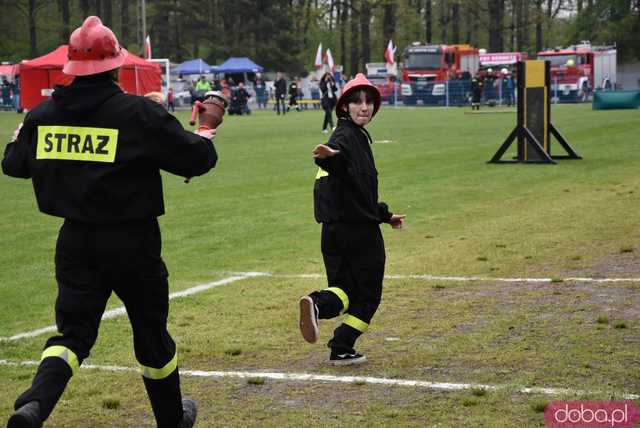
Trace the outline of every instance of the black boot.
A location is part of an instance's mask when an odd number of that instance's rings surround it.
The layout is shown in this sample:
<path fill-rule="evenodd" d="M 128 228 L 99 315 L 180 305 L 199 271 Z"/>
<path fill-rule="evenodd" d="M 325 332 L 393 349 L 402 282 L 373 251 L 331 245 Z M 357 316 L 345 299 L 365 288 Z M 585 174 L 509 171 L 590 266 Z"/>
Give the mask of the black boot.
<path fill-rule="evenodd" d="M 16 410 L 14 414 L 10 418 L 7 425 L 7 428 L 38 428 L 42 427 L 42 423 L 40 415 L 40 404 L 36 401 L 31 401 Z"/>
<path fill-rule="evenodd" d="M 183 415 L 182 419 L 178 428 L 191 428 L 194 426 L 197 415 L 197 406 L 194 400 L 187 397 L 182 399 L 183 411 Z"/>

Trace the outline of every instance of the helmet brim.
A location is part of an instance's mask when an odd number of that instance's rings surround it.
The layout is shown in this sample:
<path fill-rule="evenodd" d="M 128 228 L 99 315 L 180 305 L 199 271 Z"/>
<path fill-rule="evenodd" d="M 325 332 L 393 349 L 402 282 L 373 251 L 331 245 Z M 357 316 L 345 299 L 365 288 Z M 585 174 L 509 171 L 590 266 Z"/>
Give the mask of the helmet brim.
<path fill-rule="evenodd" d="M 98 74 L 118 68 L 122 66 L 128 54 L 127 50 L 121 47 L 119 53 L 113 57 L 97 60 L 69 60 L 63 67 L 63 73 L 73 76 L 85 76 Z"/>

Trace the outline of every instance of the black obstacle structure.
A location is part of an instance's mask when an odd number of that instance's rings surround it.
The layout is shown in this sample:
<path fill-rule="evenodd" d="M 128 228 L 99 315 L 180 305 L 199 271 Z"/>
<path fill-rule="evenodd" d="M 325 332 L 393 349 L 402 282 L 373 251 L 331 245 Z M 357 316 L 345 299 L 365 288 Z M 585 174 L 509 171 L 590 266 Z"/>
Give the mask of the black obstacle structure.
<path fill-rule="evenodd" d="M 551 99 L 550 82 L 550 61 L 529 60 L 517 62 L 516 66 L 518 82 L 517 87 L 517 124 L 493 157 L 488 163 L 538 163 L 555 164 L 554 159 L 581 159 L 553 124 L 550 119 L 550 104 Z M 567 155 L 551 155 L 551 138 L 552 134 L 565 151 Z M 502 156 L 517 138 L 517 155 L 511 160 L 501 160 Z"/>

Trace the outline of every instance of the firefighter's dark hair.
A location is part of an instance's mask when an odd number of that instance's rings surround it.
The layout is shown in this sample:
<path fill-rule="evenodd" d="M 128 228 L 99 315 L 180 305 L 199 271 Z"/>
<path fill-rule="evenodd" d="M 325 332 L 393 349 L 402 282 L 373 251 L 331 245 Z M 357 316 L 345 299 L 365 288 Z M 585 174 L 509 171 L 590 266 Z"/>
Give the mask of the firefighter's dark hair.
<path fill-rule="evenodd" d="M 348 105 L 351 103 L 360 103 L 361 93 L 365 93 L 365 99 L 367 104 L 375 104 L 375 97 L 372 89 L 365 88 L 361 88 L 348 93 L 345 97 L 343 102 L 343 106 L 344 110 L 348 113 Z"/>

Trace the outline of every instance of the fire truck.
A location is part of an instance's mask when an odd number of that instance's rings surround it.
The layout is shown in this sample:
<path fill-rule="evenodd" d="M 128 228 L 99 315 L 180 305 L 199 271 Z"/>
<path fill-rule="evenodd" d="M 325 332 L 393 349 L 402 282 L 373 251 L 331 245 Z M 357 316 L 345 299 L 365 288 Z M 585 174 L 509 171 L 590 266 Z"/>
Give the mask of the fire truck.
<path fill-rule="evenodd" d="M 432 105 L 449 105 L 466 104 L 471 78 L 477 72 L 479 65 L 479 50 L 469 45 L 427 45 L 415 42 L 404 49 L 401 79 L 401 92 L 404 104 L 413 105 L 419 102 Z M 456 81 L 451 85 L 446 84 Z"/>
<path fill-rule="evenodd" d="M 615 46 L 593 46 L 588 42 L 580 42 L 582 43 L 565 48 L 555 48 L 538 53 L 538 59 L 551 61 L 551 93 L 555 102 L 575 102 L 588 101 L 593 90 L 608 89 L 615 87 L 616 81 L 616 66 L 617 52 Z"/>

